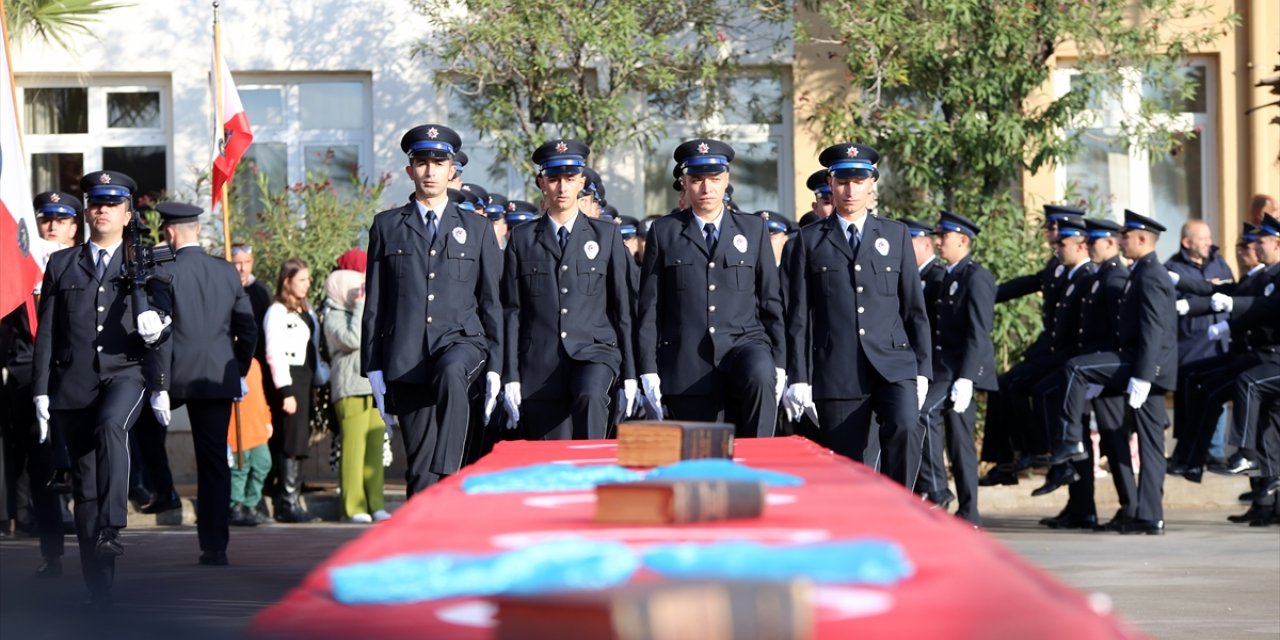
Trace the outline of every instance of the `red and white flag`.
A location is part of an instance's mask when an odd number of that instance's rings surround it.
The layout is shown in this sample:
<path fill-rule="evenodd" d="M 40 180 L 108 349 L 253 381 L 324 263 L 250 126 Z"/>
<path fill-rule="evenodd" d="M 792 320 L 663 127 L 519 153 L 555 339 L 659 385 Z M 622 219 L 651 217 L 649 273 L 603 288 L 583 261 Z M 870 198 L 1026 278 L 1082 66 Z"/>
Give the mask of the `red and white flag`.
<path fill-rule="evenodd" d="M 216 100 L 221 99 L 221 106 L 215 112 L 221 119 L 216 137 L 215 151 L 213 159 L 212 206 L 216 208 L 222 197 L 224 185 L 229 183 L 240 160 L 252 142 L 253 137 L 248 120 L 230 71 L 221 57 L 216 44 L 211 79 L 215 82 L 213 94 Z"/>
<path fill-rule="evenodd" d="M 42 279 L 43 252 L 35 221 L 32 198 L 18 119 L 18 108 L 9 50 L 7 28 L 3 30 L 4 46 L 0 50 L 0 316 L 7 315 L 25 302 L 33 302 L 33 289 Z M 35 327 L 33 303 L 28 309 L 33 332 Z"/>

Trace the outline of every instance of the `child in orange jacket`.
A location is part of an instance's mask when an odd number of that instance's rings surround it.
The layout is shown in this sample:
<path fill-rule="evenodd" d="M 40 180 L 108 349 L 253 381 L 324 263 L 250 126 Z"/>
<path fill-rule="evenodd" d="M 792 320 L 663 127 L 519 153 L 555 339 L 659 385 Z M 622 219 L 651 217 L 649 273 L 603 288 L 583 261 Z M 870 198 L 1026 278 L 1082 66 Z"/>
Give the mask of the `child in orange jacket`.
<path fill-rule="evenodd" d="M 259 362 L 254 358 L 245 380 L 249 391 L 235 405 L 228 433 L 228 440 L 231 470 L 231 517 L 230 524 L 238 526 L 253 526 L 270 520 L 256 511 L 255 507 L 261 500 L 265 477 L 272 467 L 271 456 L 267 442 L 272 432 L 271 414 L 264 394 L 262 371 Z M 239 447 L 237 442 L 235 416 L 238 409 L 240 428 Z M 244 455 L 235 455 L 242 450 Z"/>

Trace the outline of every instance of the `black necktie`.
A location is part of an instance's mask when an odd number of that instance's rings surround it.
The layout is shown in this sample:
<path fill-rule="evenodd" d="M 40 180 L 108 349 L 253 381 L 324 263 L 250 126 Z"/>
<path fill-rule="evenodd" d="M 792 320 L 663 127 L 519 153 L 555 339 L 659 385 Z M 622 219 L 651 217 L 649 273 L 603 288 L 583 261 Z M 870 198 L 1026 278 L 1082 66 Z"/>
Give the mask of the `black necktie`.
<path fill-rule="evenodd" d="M 567 244 L 569 233 L 566 228 L 560 227 L 557 232 L 560 250 L 563 252 Z"/>
<path fill-rule="evenodd" d="M 433 245 L 436 239 L 437 233 L 436 215 L 434 211 L 428 210 L 426 217 L 426 228 L 428 243 L 429 245 Z"/>
<path fill-rule="evenodd" d="M 99 249 L 98 258 L 95 269 L 96 277 L 99 282 L 103 281 L 107 266 L 107 253 L 105 249 Z"/>
<path fill-rule="evenodd" d="M 849 245 L 852 253 L 856 258 L 860 244 L 858 236 L 858 231 L 856 227 L 850 226 L 849 231 Z"/>
<path fill-rule="evenodd" d="M 705 223 L 703 229 L 704 229 L 707 252 L 713 254 L 714 252 L 717 239 L 716 236 L 716 226 L 712 223 Z"/>

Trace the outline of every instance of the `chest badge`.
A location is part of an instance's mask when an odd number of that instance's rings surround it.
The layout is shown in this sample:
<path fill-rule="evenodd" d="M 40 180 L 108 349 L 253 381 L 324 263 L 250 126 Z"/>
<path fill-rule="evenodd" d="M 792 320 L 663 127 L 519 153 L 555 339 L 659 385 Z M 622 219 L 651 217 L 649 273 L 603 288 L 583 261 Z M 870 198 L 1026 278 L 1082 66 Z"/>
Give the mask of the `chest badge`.
<path fill-rule="evenodd" d="M 452 230 L 451 234 L 454 240 L 459 244 L 465 244 L 467 240 L 467 234 L 465 229 L 461 227 L 456 227 Z"/>
<path fill-rule="evenodd" d="M 884 238 L 877 238 L 874 244 L 874 249 L 882 256 L 887 256 L 890 248 L 889 242 Z"/>
<path fill-rule="evenodd" d="M 1128 293 L 1131 285 L 1131 282 L 1126 282 L 1122 293 L 1125 295 Z"/>
<path fill-rule="evenodd" d="M 1065 267 L 1061 264 L 1057 266 L 1054 272 L 1054 278 L 1061 277 L 1065 269 Z"/>
<path fill-rule="evenodd" d="M 588 241 L 584 246 L 584 251 L 589 260 L 594 260 L 599 252 L 599 244 L 595 241 Z"/>
<path fill-rule="evenodd" d="M 1269 283 L 1264 289 L 1264 296 L 1268 297 L 1272 295 L 1276 288 L 1275 283 Z"/>
<path fill-rule="evenodd" d="M 748 242 L 744 235 L 740 234 L 736 234 L 733 239 L 733 246 L 741 253 L 746 253 L 748 249 Z"/>
<path fill-rule="evenodd" d="M 1095 295 L 1098 290 L 1100 285 L 1100 281 L 1095 281 L 1092 285 L 1091 289 L 1091 293 Z"/>
<path fill-rule="evenodd" d="M 1072 296 L 1072 295 L 1074 291 L 1074 283 L 1068 285 L 1068 287 L 1065 292 L 1065 296 L 1068 297 Z"/>
<path fill-rule="evenodd" d="M 953 281 L 949 288 L 949 295 L 954 296 L 958 289 L 958 281 Z"/>

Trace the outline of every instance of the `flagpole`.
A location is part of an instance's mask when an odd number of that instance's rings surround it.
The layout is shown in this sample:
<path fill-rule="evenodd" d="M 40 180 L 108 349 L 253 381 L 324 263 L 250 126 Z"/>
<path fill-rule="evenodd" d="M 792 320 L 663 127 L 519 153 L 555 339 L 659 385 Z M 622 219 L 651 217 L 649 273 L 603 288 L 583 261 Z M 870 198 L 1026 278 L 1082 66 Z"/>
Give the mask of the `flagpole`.
<path fill-rule="evenodd" d="M 224 120 L 222 94 L 223 90 L 222 81 L 223 61 L 220 44 L 220 21 L 218 16 L 219 2 L 215 0 L 212 4 L 214 12 L 213 22 L 214 42 L 214 66 L 215 122 L 215 145 L 220 138 L 225 145 L 225 139 L 220 137 L 217 132 L 224 127 Z M 231 261 L 231 243 L 228 187 L 229 179 L 221 185 L 221 207 L 224 236 L 224 256 L 227 261 Z M 233 411 L 236 446 L 236 465 L 239 469 L 244 467 L 240 406 L 239 401 L 233 401 Z M 221 136 L 225 136 L 224 130 Z"/>

